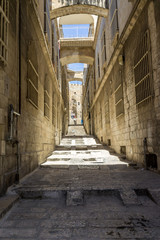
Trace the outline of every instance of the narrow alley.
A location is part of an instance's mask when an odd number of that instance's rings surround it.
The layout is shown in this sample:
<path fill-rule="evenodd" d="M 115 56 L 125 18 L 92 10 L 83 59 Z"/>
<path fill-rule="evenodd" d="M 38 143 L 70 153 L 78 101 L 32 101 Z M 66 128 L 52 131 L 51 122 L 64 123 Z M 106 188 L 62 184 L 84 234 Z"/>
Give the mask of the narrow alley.
<path fill-rule="evenodd" d="M 0 222 L 0 239 L 19 239 L 44 240 L 51 239 L 55 240 L 68 239 L 73 240 L 128 239 L 145 239 L 155 240 L 160 239 L 160 180 L 159 175 L 133 165 L 127 162 L 123 155 L 115 154 L 112 149 L 99 143 L 96 139 L 91 136 L 86 135 L 82 126 L 73 126 L 69 128 L 69 134 L 63 138 L 60 144 L 55 150 L 41 166 L 28 176 L 21 180 L 20 184 L 11 187 L 8 194 L 10 195 L 17 194 L 20 198 L 11 210 L 5 216 Z"/>
<path fill-rule="evenodd" d="M 4 0 L 0 0 L 0 240 L 113 240 L 117 239 L 128 240 L 160 240 L 160 0 Z"/>

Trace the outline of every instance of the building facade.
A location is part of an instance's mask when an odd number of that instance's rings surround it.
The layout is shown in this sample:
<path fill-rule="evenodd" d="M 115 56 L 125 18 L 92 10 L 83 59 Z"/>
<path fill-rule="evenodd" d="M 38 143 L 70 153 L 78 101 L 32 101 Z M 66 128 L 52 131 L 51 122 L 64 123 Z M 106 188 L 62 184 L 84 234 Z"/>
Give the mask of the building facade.
<path fill-rule="evenodd" d="M 72 83 L 70 81 L 69 86 L 69 124 L 72 125 L 78 125 L 82 123 L 82 84 Z"/>
<path fill-rule="evenodd" d="M 160 14 L 160 1 L 143 1 L 111 0 L 109 3 L 109 14 L 107 18 L 99 18 L 96 33 L 98 37 L 94 39 L 95 57 L 94 65 L 88 68 L 88 76 L 86 73 L 86 82 L 84 95 L 83 110 L 85 113 L 84 124 L 88 133 L 95 134 L 101 142 L 110 146 L 117 152 L 124 154 L 131 160 L 146 165 L 150 168 L 160 169 L 160 133 L 159 129 L 160 121 L 160 70 L 159 66 L 160 58 L 159 54 L 160 50 Z"/>
<path fill-rule="evenodd" d="M 1 23 L 0 28 L 1 35 L 0 36 L 0 193 L 4 193 L 8 187 L 17 180 L 35 169 L 53 150 L 54 146 L 60 142 L 62 135 L 66 133 L 68 125 L 67 108 L 68 95 L 66 91 L 62 93 L 62 78 L 64 88 L 66 84 L 65 75 L 59 60 L 59 53 L 58 34 L 56 25 L 56 21 L 50 19 L 50 11 L 51 3 L 49 0 L 41 1 L 20 1 L 14 0 L 12 1 L 4 0 L 0 2 Z"/>

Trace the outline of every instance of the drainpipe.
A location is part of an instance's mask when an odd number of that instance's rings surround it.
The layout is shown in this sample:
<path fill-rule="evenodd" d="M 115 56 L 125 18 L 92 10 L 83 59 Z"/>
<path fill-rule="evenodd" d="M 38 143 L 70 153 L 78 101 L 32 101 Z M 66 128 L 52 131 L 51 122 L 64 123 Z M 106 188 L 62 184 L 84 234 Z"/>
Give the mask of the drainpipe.
<path fill-rule="evenodd" d="M 21 0 L 18 0 L 17 6 L 18 10 L 17 13 L 18 11 L 18 22 L 17 26 L 18 30 L 18 47 L 19 45 L 18 50 L 19 48 L 18 57 L 18 66 L 19 74 L 18 72 L 19 84 L 19 112 L 21 115 Z"/>

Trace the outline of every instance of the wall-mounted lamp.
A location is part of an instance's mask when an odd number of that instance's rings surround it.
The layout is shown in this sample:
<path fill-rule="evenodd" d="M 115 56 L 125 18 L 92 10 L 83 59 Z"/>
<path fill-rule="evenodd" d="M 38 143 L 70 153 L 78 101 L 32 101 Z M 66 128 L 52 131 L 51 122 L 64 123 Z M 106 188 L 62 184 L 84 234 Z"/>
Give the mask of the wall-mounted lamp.
<path fill-rule="evenodd" d="M 123 55 L 119 55 L 118 60 L 119 65 L 123 66 L 124 64 L 124 60 L 125 60 Z"/>

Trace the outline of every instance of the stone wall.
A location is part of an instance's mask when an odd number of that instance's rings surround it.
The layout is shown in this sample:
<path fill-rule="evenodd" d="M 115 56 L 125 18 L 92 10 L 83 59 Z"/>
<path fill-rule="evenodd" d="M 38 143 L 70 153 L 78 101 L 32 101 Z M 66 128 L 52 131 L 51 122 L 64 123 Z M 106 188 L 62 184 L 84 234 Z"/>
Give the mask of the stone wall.
<path fill-rule="evenodd" d="M 55 140 L 57 145 L 60 142 L 62 134 L 62 121 L 64 114 L 64 107 L 59 88 L 59 85 L 51 60 L 52 51 L 49 42 L 48 45 L 43 32 L 43 22 L 39 20 L 44 18 L 38 15 L 38 7 L 43 8 L 40 4 L 35 6 L 32 1 L 21 1 L 21 25 L 19 25 L 19 16 L 18 1 L 14 0 L 9 2 L 10 7 L 8 39 L 8 62 L 6 66 L 0 65 L 0 194 L 5 192 L 8 186 L 14 183 L 17 171 L 17 155 L 19 158 L 19 173 L 20 178 L 32 171 L 41 163 L 45 161 L 46 157 L 54 150 Z M 28 72 L 29 48 L 33 45 L 33 50 L 32 57 L 37 59 L 37 71 L 39 76 L 38 83 L 38 107 L 35 107 L 28 99 L 28 93 L 27 89 L 28 79 Z M 13 132 L 14 139 L 9 141 L 10 131 L 9 116 L 9 105 L 12 104 L 15 112 L 21 113 L 19 117 L 14 117 Z M 48 90 L 49 96 L 49 117 L 44 116 L 44 112 L 45 80 L 47 76 L 49 86 Z M 55 108 L 53 108 L 53 104 L 52 95 L 54 91 L 55 97 Z M 52 121 L 54 112 L 55 117 L 55 121 Z M 21 32 L 19 37 L 19 27 Z M 58 49 L 58 44 L 54 47 Z M 39 12 L 43 13 L 42 8 Z M 18 142 L 18 149 L 17 149 L 17 140 Z M 19 66 L 21 71 L 19 73 Z"/>
<path fill-rule="evenodd" d="M 125 154 L 130 160 L 145 164 L 144 149 L 144 139 L 147 139 L 149 153 L 157 155 L 158 169 L 160 169 L 160 160 L 159 156 L 160 154 L 159 145 L 160 137 L 159 133 L 160 97 L 159 63 L 160 59 L 159 52 L 160 48 L 159 34 L 160 18 L 158 14 L 160 10 L 160 6 L 158 1 L 148 1 L 143 11 L 137 21 L 130 35 L 124 44 L 119 56 L 123 57 L 121 62 L 118 56 L 117 60 L 114 65 L 110 74 L 106 80 L 105 84 L 101 91 L 92 111 L 92 115 L 94 115 L 94 124 L 95 134 L 99 139 L 113 148 L 119 153 L 121 152 Z M 133 66 L 134 68 L 134 56 L 139 38 L 146 30 L 149 30 L 150 37 L 151 51 L 152 72 L 151 76 L 153 83 L 154 93 L 154 97 L 144 103 L 137 105 L 136 103 L 135 80 Z M 123 94 L 123 102 L 124 108 L 123 113 L 117 117 L 116 114 L 116 96 L 115 98 L 116 82 L 121 79 Z M 107 97 L 110 100 L 107 107 Z M 108 53 L 109 44 L 107 44 L 107 51 Z M 106 27 L 108 26 L 106 18 Z M 108 32 L 110 30 L 104 29 Z"/>

